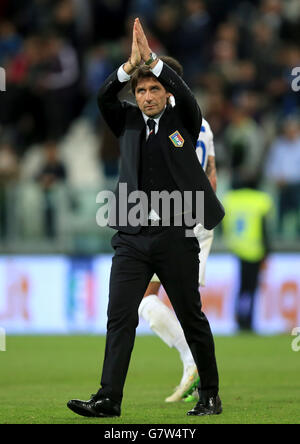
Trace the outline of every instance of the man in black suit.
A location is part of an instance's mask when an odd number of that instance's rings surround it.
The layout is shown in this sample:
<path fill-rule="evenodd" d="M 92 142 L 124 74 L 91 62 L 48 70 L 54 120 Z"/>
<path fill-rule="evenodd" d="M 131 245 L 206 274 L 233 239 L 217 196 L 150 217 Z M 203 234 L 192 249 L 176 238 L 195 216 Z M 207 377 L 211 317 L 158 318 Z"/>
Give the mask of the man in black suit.
<path fill-rule="evenodd" d="M 195 148 L 202 121 L 200 109 L 191 91 L 179 76 L 151 52 L 140 22 L 136 19 L 134 25 L 131 58 L 107 79 L 99 92 L 99 106 L 105 120 L 120 141 L 121 161 L 120 184 L 126 183 L 126 195 L 116 194 L 117 202 L 129 201 L 129 193 L 138 191 L 146 194 L 149 204 L 144 208 L 147 223 L 137 224 L 124 223 L 124 214 L 114 214 L 113 226 L 118 230 L 111 241 L 115 252 L 111 269 L 106 348 L 100 389 L 89 401 L 71 400 L 67 406 L 77 414 L 94 417 L 120 416 L 123 391 L 138 323 L 138 308 L 152 275 L 156 273 L 169 296 L 196 363 L 200 378 L 199 403 L 187 414 L 192 415 L 220 414 L 222 409 L 218 391 L 218 375 L 213 338 L 208 321 L 201 309 L 201 302 L 198 289 L 199 245 L 195 237 L 186 237 L 185 214 L 180 214 L 182 223 L 179 227 L 175 207 L 171 211 L 166 224 L 160 207 L 152 208 L 151 195 L 153 191 L 182 192 L 189 191 L 194 194 L 200 190 L 204 191 L 204 214 L 200 215 L 205 228 L 212 229 L 220 222 L 224 215 L 224 211 L 197 159 Z M 119 101 L 117 96 L 130 79 L 138 107 Z M 188 206 L 190 213 L 196 215 L 196 200 L 192 199 Z M 174 108 L 168 106 L 168 99 L 172 95 L 176 98 L 176 104 Z M 147 66 L 140 66 L 141 59 Z"/>

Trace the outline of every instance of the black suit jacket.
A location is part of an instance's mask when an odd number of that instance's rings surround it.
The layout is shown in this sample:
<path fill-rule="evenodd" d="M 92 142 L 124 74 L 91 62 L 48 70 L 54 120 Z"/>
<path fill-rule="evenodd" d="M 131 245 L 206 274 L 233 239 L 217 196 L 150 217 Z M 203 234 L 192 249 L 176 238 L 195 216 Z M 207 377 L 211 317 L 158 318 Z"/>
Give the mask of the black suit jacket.
<path fill-rule="evenodd" d="M 171 173 L 179 191 L 204 191 L 204 217 L 197 221 L 202 223 L 206 229 L 213 229 L 224 217 L 224 209 L 213 190 L 207 177 L 198 160 L 195 149 L 201 126 L 202 120 L 201 111 L 193 94 L 185 83 L 168 65 L 164 64 L 161 74 L 157 79 L 175 98 L 177 105 L 173 108 L 168 106 L 160 119 L 158 135 L 166 163 Z M 98 104 L 103 117 L 115 135 L 119 138 L 120 143 L 121 161 L 119 183 L 127 183 L 127 194 L 138 190 L 138 181 L 141 140 L 141 135 L 145 127 L 145 123 L 142 113 L 139 108 L 128 103 L 119 101 L 118 94 L 126 84 L 119 82 L 116 70 L 108 78 L 101 87 L 98 97 Z M 184 140 L 184 147 L 175 147 L 169 137 L 178 130 Z M 138 233 L 141 227 L 122 226 L 117 222 L 112 228 L 128 233 Z M 120 196 L 117 187 L 116 196 L 117 208 L 121 200 L 123 204 L 127 196 Z M 196 209 L 192 208 L 193 215 L 196 215 Z M 128 212 L 134 204 L 128 206 Z"/>

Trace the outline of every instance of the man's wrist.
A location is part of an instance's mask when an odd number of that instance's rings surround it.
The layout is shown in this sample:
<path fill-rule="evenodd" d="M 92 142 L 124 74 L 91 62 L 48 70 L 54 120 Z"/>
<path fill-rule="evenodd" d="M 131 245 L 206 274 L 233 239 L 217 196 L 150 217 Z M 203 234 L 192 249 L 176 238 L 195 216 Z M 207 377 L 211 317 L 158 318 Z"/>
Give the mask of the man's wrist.
<path fill-rule="evenodd" d="M 126 74 L 130 75 L 137 69 L 137 65 L 136 67 L 132 62 L 130 58 L 129 58 L 127 62 L 123 65 L 123 68 L 126 73 Z"/>
<path fill-rule="evenodd" d="M 156 59 L 152 64 L 150 67 L 150 69 L 155 76 L 158 77 L 159 77 L 163 68 L 163 63 L 161 59 Z"/>
<path fill-rule="evenodd" d="M 126 64 L 124 64 L 120 66 L 117 73 L 118 79 L 119 81 L 123 83 L 123 82 L 127 82 L 129 81 L 131 77 L 129 73 L 124 69 Z"/>
<path fill-rule="evenodd" d="M 150 51 L 149 56 L 147 60 L 145 60 L 145 63 L 146 65 L 151 67 L 154 63 L 154 61 L 156 61 L 158 57 L 157 56 L 155 53 Z"/>
<path fill-rule="evenodd" d="M 131 66 L 132 70 L 134 70 L 138 67 L 136 66 L 132 63 L 131 58 L 130 57 L 128 60 L 129 65 Z"/>
<path fill-rule="evenodd" d="M 153 70 L 160 60 L 158 57 L 155 61 L 153 61 L 150 65 L 146 65 L 149 66 L 150 69 Z"/>

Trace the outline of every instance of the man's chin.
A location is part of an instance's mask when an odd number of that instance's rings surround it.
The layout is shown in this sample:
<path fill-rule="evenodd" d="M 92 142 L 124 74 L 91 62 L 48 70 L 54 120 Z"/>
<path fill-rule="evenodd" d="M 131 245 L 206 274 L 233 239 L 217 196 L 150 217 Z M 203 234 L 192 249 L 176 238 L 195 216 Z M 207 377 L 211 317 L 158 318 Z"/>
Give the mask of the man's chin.
<path fill-rule="evenodd" d="M 144 114 L 149 117 L 155 117 L 155 116 L 160 114 L 160 112 L 156 110 L 158 109 L 156 108 L 148 108 L 144 110 Z"/>
<path fill-rule="evenodd" d="M 149 117 L 152 117 L 156 115 L 157 113 L 156 111 L 151 109 L 152 110 L 148 109 L 146 110 L 144 110 L 144 114 Z"/>

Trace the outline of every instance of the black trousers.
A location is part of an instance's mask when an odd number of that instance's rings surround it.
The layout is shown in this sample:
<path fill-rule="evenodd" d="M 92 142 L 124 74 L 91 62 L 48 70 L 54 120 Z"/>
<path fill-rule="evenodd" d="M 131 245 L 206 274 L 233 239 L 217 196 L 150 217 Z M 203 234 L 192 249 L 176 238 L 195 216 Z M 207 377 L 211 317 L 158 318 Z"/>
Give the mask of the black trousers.
<path fill-rule="evenodd" d="M 240 330 L 253 330 L 253 320 L 255 297 L 259 281 L 259 278 L 262 261 L 250 262 L 240 259 L 240 286 L 238 295 L 236 303 L 236 319 Z"/>
<path fill-rule="evenodd" d="M 184 227 L 144 227 L 139 234 L 126 234 L 119 232 L 112 238 L 112 245 L 115 250 L 111 268 L 106 345 L 101 384 L 102 388 L 98 392 L 98 397 L 108 397 L 117 402 L 121 403 L 123 395 L 123 389 L 134 344 L 136 328 L 138 324 L 138 308 L 153 274 L 157 274 L 168 295 L 182 327 L 199 372 L 202 396 L 212 396 L 218 394 L 218 375 L 213 338 L 208 320 L 201 310 L 201 304 L 198 281 L 199 261 L 198 257 L 199 245 L 196 238 L 186 238 Z"/>
<path fill-rule="evenodd" d="M 296 224 L 297 233 L 300 234 L 300 183 L 296 183 L 294 184 L 289 184 L 282 187 L 279 191 L 279 205 L 278 230 L 281 234 L 283 230 L 284 221 L 287 215 L 291 214 L 295 214 L 296 218 Z"/>

